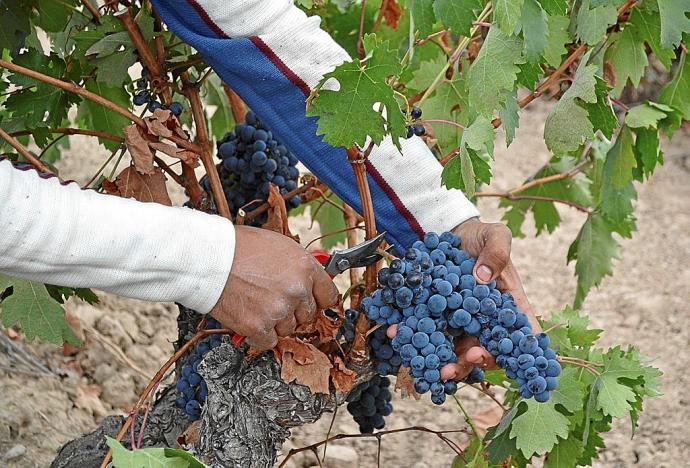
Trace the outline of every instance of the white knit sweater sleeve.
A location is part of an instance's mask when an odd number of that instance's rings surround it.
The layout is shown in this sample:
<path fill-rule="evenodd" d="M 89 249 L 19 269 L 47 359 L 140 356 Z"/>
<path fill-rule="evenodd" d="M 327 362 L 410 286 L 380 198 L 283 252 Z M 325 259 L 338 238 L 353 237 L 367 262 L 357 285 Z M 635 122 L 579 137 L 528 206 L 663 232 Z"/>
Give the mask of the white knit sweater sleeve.
<path fill-rule="evenodd" d="M 208 312 L 216 303 L 229 275 L 234 255 L 235 233 L 232 223 L 223 218 L 179 207 L 168 207 L 153 203 L 144 203 L 81 189 L 74 182 L 63 186 L 57 178 L 42 179 L 35 170 L 17 170 L 6 160 L 0 160 L 0 273 L 37 282 L 74 287 L 89 287 L 133 298 L 155 301 L 174 301 L 203 313 Z"/>

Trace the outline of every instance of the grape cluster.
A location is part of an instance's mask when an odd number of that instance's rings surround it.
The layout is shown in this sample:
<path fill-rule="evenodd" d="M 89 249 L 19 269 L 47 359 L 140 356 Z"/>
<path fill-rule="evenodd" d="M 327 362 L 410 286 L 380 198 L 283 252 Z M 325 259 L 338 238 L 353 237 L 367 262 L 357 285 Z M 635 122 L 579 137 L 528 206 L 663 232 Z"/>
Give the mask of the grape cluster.
<path fill-rule="evenodd" d="M 337 334 L 336 339 L 341 340 L 339 339 L 344 338 L 347 343 L 351 343 L 354 339 L 355 336 L 356 324 L 359 317 L 359 311 L 355 309 L 347 309 L 345 312 L 344 320 Z"/>
<path fill-rule="evenodd" d="M 228 133 L 217 143 L 218 154 L 222 161 L 218 168 L 225 194 L 230 210 L 234 215 L 241 209 L 250 211 L 266 201 L 269 193 L 270 184 L 275 184 L 283 195 L 297 188 L 299 174 L 297 157 L 276 139 L 272 133 L 257 117 L 253 112 L 247 112 L 245 123 L 237 124 L 234 131 Z M 297 195 L 286 201 L 287 209 L 296 208 L 301 202 L 301 196 Z M 210 193 L 210 183 L 205 175 L 201 181 L 201 186 Z M 253 220 L 256 225 L 264 224 L 266 215 L 264 214 Z"/>
<path fill-rule="evenodd" d="M 204 380 L 197 372 L 198 365 L 210 350 L 217 347 L 222 343 L 222 339 L 220 335 L 211 335 L 209 338 L 197 344 L 196 348 L 193 353 L 189 356 L 188 363 L 183 367 L 181 372 L 182 376 L 176 385 L 179 395 L 176 400 L 176 405 L 184 410 L 189 420 L 194 421 L 199 419 L 201 414 L 201 408 L 205 401 L 208 391 Z M 219 322 L 211 318 L 207 323 L 207 329 L 218 329 L 222 328 Z"/>
<path fill-rule="evenodd" d="M 477 261 L 460 248 L 460 238 L 453 233 L 445 232 L 440 235 L 428 232 L 422 241 L 416 241 L 402 259 L 396 259 L 378 273 L 379 288 L 370 296 L 362 300 L 362 306 L 369 319 L 383 326 L 398 325 L 394 339 L 389 339 L 385 333 L 374 333 L 370 343 L 375 357 L 379 362 L 377 369 L 383 375 L 391 374 L 400 360 L 415 379 L 415 388 L 420 394 L 430 391 L 433 403 L 440 404 L 458 389 L 455 381 L 441 381 L 440 370 L 445 364 L 457 361 L 453 345 L 453 337 L 473 336 L 479 338 L 480 344 L 496 357 L 497 365 L 506 370 L 507 377 L 516 380 L 523 398 L 533 397 L 539 402 L 548 401 L 551 390 L 556 388 L 561 369 L 554 350 L 549 347 L 549 337 L 543 333 L 534 335 L 527 316 L 517 308 L 511 295 L 497 290 L 495 280 L 487 285 L 477 284 L 472 272 Z M 468 383 L 479 383 L 485 376 L 480 368 L 474 368 L 464 381 Z"/>
<path fill-rule="evenodd" d="M 425 127 L 420 123 L 415 123 L 420 119 L 422 115 L 422 111 L 420 107 L 413 106 L 410 112 L 410 116 L 413 121 L 411 125 L 407 126 L 407 138 L 411 138 L 413 135 L 420 136 L 425 135 L 426 131 Z M 406 113 L 405 109 L 401 109 L 402 113 Z"/>
<path fill-rule="evenodd" d="M 385 428 L 385 422 L 384 418 L 392 413 L 393 407 L 390 402 L 392 395 L 389 389 L 390 381 L 387 377 L 383 377 L 376 375 L 371 380 L 362 383 L 355 387 L 348 395 L 347 400 L 347 410 L 352 415 L 354 420 L 359 424 L 359 429 L 361 433 L 372 433 L 375 429 L 379 430 Z"/>
<path fill-rule="evenodd" d="M 178 102 L 173 102 L 168 106 L 156 100 L 155 93 L 149 90 L 149 73 L 148 68 L 144 67 L 140 78 L 135 82 L 137 90 L 134 95 L 133 100 L 134 105 L 138 106 L 147 105 L 147 110 L 152 113 L 159 108 L 168 109 L 176 116 L 180 116 L 183 110 L 183 105 Z"/>

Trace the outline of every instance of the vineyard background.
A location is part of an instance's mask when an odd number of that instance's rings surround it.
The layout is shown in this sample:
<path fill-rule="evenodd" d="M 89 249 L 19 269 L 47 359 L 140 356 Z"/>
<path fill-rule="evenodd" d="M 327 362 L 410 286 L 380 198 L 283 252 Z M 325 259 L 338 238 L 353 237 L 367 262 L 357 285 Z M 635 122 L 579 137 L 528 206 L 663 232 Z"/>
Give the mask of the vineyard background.
<path fill-rule="evenodd" d="M 622 260 L 615 263 L 613 277 L 604 278 L 603 287 L 592 291 L 582 307 L 591 318 L 593 326 L 605 329 L 601 344 L 636 344 L 645 354 L 659 356 L 654 364 L 663 370 L 663 398 L 649 399 L 633 441 L 629 421 L 619 422 L 605 437 L 608 447 L 594 466 L 630 466 L 655 467 L 678 466 L 678 461 L 690 459 L 686 422 L 690 417 L 689 378 L 685 364 L 690 360 L 689 310 L 684 304 L 690 296 L 690 247 L 687 242 L 690 221 L 686 200 L 690 200 L 690 133 L 680 130 L 672 144 L 664 142 L 665 163 L 640 190 L 637 213 L 639 230 L 631 240 L 622 240 Z M 89 346 L 74 357 L 62 357 L 60 349 L 50 344 L 28 345 L 52 368 L 70 374 L 67 380 L 41 378 L 0 370 L 0 456 L 19 444 L 27 448 L 26 454 L 9 462 L 9 466 L 26 467 L 47 466 L 61 444 L 94 427 L 102 415 L 117 413 L 131 405 L 150 377 L 171 352 L 176 332 L 176 307 L 132 301 L 101 294 L 101 304 L 95 307 L 71 300 L 66 309 L 82 323 Z M 533 236 L 531 223 L 525 223 L 526 238 L 514 240 L 513 256 L 536 312 L 547 315 L 572 300 L 575 283 L 572 265 L 564 265 L 565 252 L 584 215 L 572 209 L 558 206 L 564 226 L 551 235 Z M 537 103 L 523 113 L 515 141 L 507 151 L 498 137 L 493 189 L 505 189 L 519 184 L 539 163 L 550 158 L 543 141 L 543 123 L 551 105 L 547 103 Z M 381 461 L 383 466 L 449 466 L 453 454 L 432 435 L 409 433 L 383 438 Z M 463 424 L 455 404 L 437 408 L 428 401 L 401 401 L 396 393 L 394 400 L 396 409 L 386 425 L 391 429 L 417 424 L 440 429 L 456 428 Z M 93 140 L 70 136 L 70 147 L 58 164 L 62 174 L 81 182 L 87 181 L 107 155 Z M 357 451 L 346 452 L 359 457 L 348 462 L 350 468 L 376 466 L 376 439 L 338 442 Z M 317 423 L 294 430 L 284 450 L 323 439 L 330 423 L 329 414 Z M 489 408 L 490 400 L 482 398 L 480 407 L 475 390 L 465 389 L 458 394 L 474 410 Z M 339 413 L 332 432 L 356 432 L 356 425 L 345 411 Z M 309 220 L 303 216 L 290 220 L 306 242 L 319 234 L 316 229 L 308 232 Z M 500 220 L 501 213 L 490 200 L 479 200 L 484 220 Z M 311 455 L 299 455 L 292 466 L 316 465 Z M 169 184 L 175 204 L 185 200 L 178 187 Z M 7 365 L 5 355 L 0 353 L 0 367 Z"/>

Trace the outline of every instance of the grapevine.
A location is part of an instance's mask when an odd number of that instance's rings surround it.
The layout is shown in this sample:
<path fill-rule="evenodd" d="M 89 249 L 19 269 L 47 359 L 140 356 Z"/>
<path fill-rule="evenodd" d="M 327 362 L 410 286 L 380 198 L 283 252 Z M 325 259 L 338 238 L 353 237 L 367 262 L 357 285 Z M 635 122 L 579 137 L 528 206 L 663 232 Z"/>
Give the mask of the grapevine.
<path fill-rule="evenodd" d="M 635 346 L 602 349 L 596 343 L 601 331 L 591 329 L 581 309 L 589 293 L 613 273 L 624 240 L 635 235 L 638 190 L 665 161 L 660 142 L 686 130 L 690 118 L 689 5 L 668 0 L 586 1 L 509 0 L 295 1 L 302 12 L 322 17 L 321 26 L 353 60 L 334 65 L 318 77 L 285 76 L 302 94 L 306 118 L 323 145 L 340 149 L 360 199 L 337 198 L 338 189 L 298 172 L 305 147 L 291 141 L 272 114 L 242 101 L 254 76 L 222 72 L 223 57 L 206 55 L 177 36 L 157 7 L 168 1 L 19 1 L 0 4 L 0 157 L 67 181 L 71 175 L 56 170 L 70 137 L 91 138 L 105 148 L 102 164 L 86 186 L 103 193 L 170 205 L 169 186 L 180 184 L 190 207 L 256 226 L 289 232 L 287 215 L 307 214 L 318 224 L 326 251 L 339 244 L 356 245 L 360 229 L 368 240 L 377 234 L 378 212 L 381 174 L 372 169 L 377 149 L 389 136 L 393 146 L 425 145 L 439 162 L 437 186 L 462 191 L 472 200 L 496 201 L 514 238 L 524 236 L 530 219 L 538 237 L 567 228 L 560 207 L 580 217 L 567 256 L 577 278 L 571 305 L 532 322 L 496 281 L 480 285 L 473 274 L 477 254 L 452 232 L 436 234 L 409 221 L 417 240 L 381 253 L 385 260 L 362 272 L 351 269 L 345 309 L 328 311 L 269 353 L 246 360 L 246 365 L 285 369 L 286 349 L 309 350 L 322 364 L 305 372 L 325 373 L 327 390 L 315 391 L 297 375 L 266 385 L 283 388 L 303 410 L 315 419 L 341 403 L 359 425 L 360 434 L 337 434 L 289 451 L 287 457 L 344 439 L 373 437 L 419 430 L 436 435 L 462 466 L 525 465 L 544 459 L 547 466 L 591 465 L 603 448 L 601 435 L 611 430 L 613 421 L 628 415 L 635 428 L 644 402 L 659 395 L 659 372 Z M 117 465 L 137 445 L 127 431 L 160 434 L 139 412 L 151 406 L 185 427 L 200 427 L 202 441 L 167 456 L 147 447 L 143 453 L 159 458 L 212 457 L 210 446 L 220 440 L 212 411 L 210 364 L 220 355 L 249 353 L 248 347 L 221 337 L 232 332 L 210 319 L 204 329 L 189 328 L 172 356 L 144 389 L 116 437 L 107 442 Z M 69 296 L 95 297 L 90 291 L 33 283 L 0 275 L 0 316 L 4 326 L 20 329 L 26 338 L 58 343 L 78 341 L 64 317 L 63 303 Z M 463 407 L 457 428 L 437 431 L 422 427 L 382 430 L 393 414 L 393 380 L 407 393 L 429 394 L 438 411 L 449 411 L 468 385 L 490 396 L 503 411 L 501 422 L 480 435 Z M 549 106 L 542 137 L 550 156 L 534 163 L 530 177 L 510 188 L 491 187 L 499 128 L 509 148 L 520 129 L 520 116 L 538 99 Z M 474 368 L 460 381 L 442 379 L 441 368 L 458 360 L 456 341 L 474 339 L 495 359 L 496 369 Z M 273 462 L 290 429 L 299 425 L 286 418 L 265 421 L 279 436 L 257 440 L 271 446 Z M 212 41 L 241 41 L 259 48 L 262 34 L 243 40 L 225 32 Z M 445 435 L 457 431 L 469 436 L 472 446 L 463 450 Z M 133 175 L 145 181 L 136 191 L 118 188 Z M 174 385 L 155 393 L 174 364 Z M 106 465 L 111 455 L 101 446 L 96 457 Z M 289 66 L 280 55 L 272 62 L 277 69 Z M 166 445 L 180 434 L 168 434 L 156 444 Z M 194 169 L 202 163 L 206 172 L 200 179 Z M 317 68 L 325 53 L 307 66 Z M 246 466 L 257 453 L 247 450 Z M 262 416 L 280 413 L 272 406 Z M 246 58 L 238 53 L 233 68 Z"/>

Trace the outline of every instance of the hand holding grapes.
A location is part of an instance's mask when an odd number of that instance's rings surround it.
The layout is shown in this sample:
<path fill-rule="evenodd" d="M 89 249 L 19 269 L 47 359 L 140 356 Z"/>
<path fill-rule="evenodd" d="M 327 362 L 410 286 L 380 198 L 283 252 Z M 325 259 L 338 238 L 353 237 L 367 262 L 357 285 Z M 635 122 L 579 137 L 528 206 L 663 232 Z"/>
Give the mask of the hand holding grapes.
<path fill-rule="evenodd" d="M 471 218 L 454 229 L 454 233 L 460 236 L 464 249 L 477 258 L 473 273 L 478 283 L 485 284 L 495 280 L 500 290 L 511 294 L 519 308 L 526 313 L 535 333 L 541 330 L 533 313 L 528 299 L 525 293 L 519 276 L 510 258 L 512 238 L 510 230 L 504 225 L 500 223 L 483 223 L 477 218 Z M 458 363 L 445 365 L 441 371 L 441 379 L 450 379 L 461 380 L 475 367 L 490 369 L 496 367 L 495 359 L 487 350 L 479 346 L 479 340 L 475 337 L 467 337 L 456 340 L 455 345 Z"/>
<path fill-rule="evenodd" d="M 338 291 L 325 271 L 312 256 L 291 239 L 271 231 L 244 226 L 236 226 L 236 250 L 232 268 L 223 292 L 215 307 L 210 312 L 221 324 L 246 337 L 249 344 L 258 349 L 271 349 L 277 342 L 278 336 L 287 336 L 292 334 L 298 324 L 311 322 L 317 310 L 335 306 L 339 299 Z"/>

